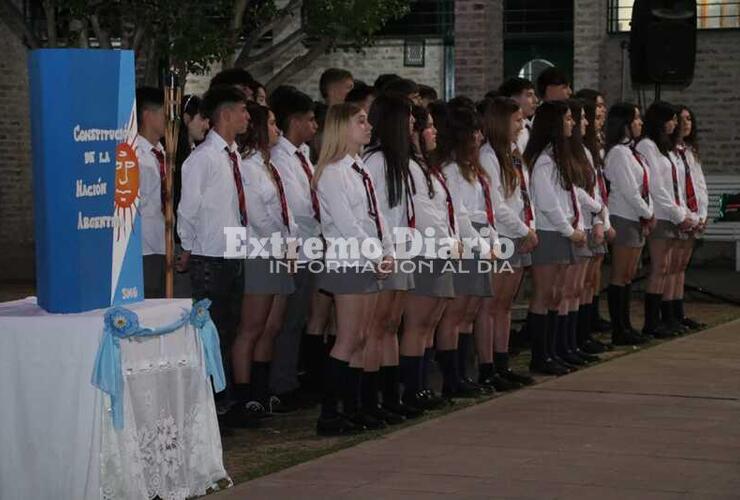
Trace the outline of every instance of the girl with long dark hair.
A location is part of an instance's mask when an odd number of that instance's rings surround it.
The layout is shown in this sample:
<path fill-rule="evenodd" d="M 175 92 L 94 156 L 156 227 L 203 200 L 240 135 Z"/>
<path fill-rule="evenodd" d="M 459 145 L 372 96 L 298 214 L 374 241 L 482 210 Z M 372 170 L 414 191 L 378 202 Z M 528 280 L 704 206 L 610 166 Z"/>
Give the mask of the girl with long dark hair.
<path fill-rule="evenodd" d="M 396 246 L 408 247 L 410 240 L 406 235 L 396 235 L 397 231 L 415 229 L 415 216 L 413 200 L 413 189 L 409 168 L 412 155 L 411 129 L 412 125 L 411 101 L 402 96 L 383 94 L 375 99 L 370 109 L 369 120 L 373 127 L 371 142 L 363 154 L 363 160 L 374 182 L 381 211 L 388 224 L 388 230 L 394 232 L 394 242 Z M 381 367 L 399 367 L 398 331 L 401 321 L 407 291 L 414 288 L 413 274 L 403 271 L 398 267 L 381 285 L 382 290 L 378 297 L 372 323 L 366 343 L 365 350 L 363 382 L 363 408 L 365 412 L 388 424 L 402 423 L 404 416 L 379 406 L 378 394 L 380 387 L 379 371 Z"/>
<path fill-rule="evenodd" d="M 537 221 L 537 234 L 539 243 L 532 253 L 533 294 L 530 303 L 527 328 L 532 336 L 532 360 L 530 368 L 533 372 L 561 375 L 571 371 L 559 358 L 555 347 L 561 342 L 560 337 L 565 336 L 566 316 L 557 313 L 563 299 L 566 266 L 575 263 L 574 245 L 583 246 L 586 242 L 586 235 L 582 229 L 581 208 L 577 198 L 573 160 L 568 140 L 572 133 L 574 124 L 570 109 L 563 101 L 544 102 L 537 110 L 530 137 L 524 155 L 524 160 L 530 171 L 533 204 Z"/>
<path fill-rule="evenodd" d="M 282 325 L 287 295 L 294 291 L 293 280 L 285 265 L 288 258 L 289 249 L 285 246 L 276 254 L 252 255 L 253 248 L 247 244 L 248 255 L 244 263 L 245 272 L 240 325 L 233 343 L 231 357 L 235 390 L 239 404 L 234 406 L 226 418 L 233 421 L 244 418 L 246 414 L 253 417 L 270 409 L 269 377 L 274 340 Z M 286 241 L 297 229 L 285 197 L 285 186 L 281 177 L 271 160 L 269 149 L 277 143 L 279 134 L 274 115 L 270 109 L 249 101 L 247 108 L 251 118 L 250 126 L 243 138 L 242 171 L 243 188 L 249 224 L 249 238 L 269 237 L 274 233 L 279 233 Z"/>
<path fill-rule="evenodd" d="M 685 273 L 690 261 L 696 239 L 701 236 L 706 226 L 708 205 L 708 196 L 706 184 L 700 161 L 696 119 L 692 111 L 685 106 L 677 106 L 678 125 L 672 136 L 673 143 L 672 158 L 678 169 L 678 185 L 681 195 L 681 199 L 685 200 L 689 215 L 695 223 L 692 231 L 685 233 L 687 237 L 679 240 L 673 251 L 668 288 L 663 297 L 662 311 L 663 321 L 668 320 L 671 324 L 679 323 L 691 329 L 700 329 L 704 325 L 686 316 L 684 309 L 684 291 Z"/>
<path fill-rule="evenodd" d="M 612 267 L 608 292 L 608 300 L 612 334 L 612 344 L 617 345 L 632 345 L 644 343 L 648 340 L 632 327 L 630 311 L 631 287 L 645 242 L 645 238 L 655 226 L 655 221 L 651 191 L 650 173 L 645 158 L 635 150 L 635 144 L 642 134 L 643 124 L 639 109 L 633 103 L 616 103 L 609 109 L 605 130 L 606 152 L 604 174 L 610 182 L 609 198 L 610 222 L 616 233 L 612 247 Z"/>
<path fill-rule="evenodd" d="M 480 163 L 491 178 L 491 192 L 496 218 L 496 227 L 500 237 L 506 238 L 514 243 L 514 252 L 506 261 L 511 265 L 511 272 L 491 272 L 492 297 L 485 304 L 493 322 L 492 335 L 490 339 L 476 335 L 479 363 L 479 382 L 494 374 L 516 385 L 533 383 L 530 377 L 515 373 L 510 369 L 508 352 L 511 323 L 511 307 L 523 278 L 524 268 L 531 265 L 531 251 L 538 243 L 535 227 L 534 209 L 530 197 L 530 181 L 517 145 L 517 140 L 523 127 L 523 113 L 518 103 L 509 97 L 499 97 L 492 99 L 485 99 L 480 106 L 486 143 L 480 149 Z"/>
<path fill-rule="evenodd" d="M 644 158 L 651 177 L 651 193 L 655 206 L 656 225 L 649 238 L 648 243 L 650 254 L 650 268 L 645 297 L 645 322 L 642 334 L 659 338 L 670 337 L 683 332 L 683 326 L 670 323 L 661 323 L 660 316 L 662 296 L 667 284 L 670 267 L 672 250 L 678 247 L 678 239 L 687 237 L 686 233 L 695 226 L 696 220 L 691 217 L 689 212 L 681 198 L 678 179 L 678 169 L 670 154 L 672 148 L 671 137 L 677 125 L 676 110 L 671 104 L 659 101 L 652 104 L 647 110 L 645 120 L 645 134 L 635 148 Z M 666 319 L 670 322 L 670 314 Z"/>

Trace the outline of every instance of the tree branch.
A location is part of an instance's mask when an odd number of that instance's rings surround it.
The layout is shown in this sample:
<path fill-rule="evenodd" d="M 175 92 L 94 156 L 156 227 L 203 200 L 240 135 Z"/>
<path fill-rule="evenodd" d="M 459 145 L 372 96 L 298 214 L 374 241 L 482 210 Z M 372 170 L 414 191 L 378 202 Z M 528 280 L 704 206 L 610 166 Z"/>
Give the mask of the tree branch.
<path fill-rule="evenodd" d="M 90 24 L 101 49 L 111 49 L 112 47 L 109 34 L 101 27 L 100 23 L 100 19 L 98 15 L 97 9 L 94 13 L 89 16 Z"/>
<path fill-rule="evenodd" d="M 10 31 L 26 45 L 31 49 L 37 49 L 41 47 L 41 43 L 26 23 L 23 15 L 12 0 L 0 0 L 0 18 L 6 25 Z"/>
<path fill-rule="evenodd" d="M 254 46 L 265 34 L 274 28 L 297 8 L 302 4 L 302 0 L 291 0 L 284 8 L 277 12 L 275 16 L 268 22 L 254 31 L 251 35 L 247 37 L 239 53 L 234 61 L 246 60 Z M 240 66 L 235 62 L 234 66 Z"/>
<path fill-rule="evenodd" d="M 243 26 L 245 12 L 249 6 L 251 0 L 236 0 L 234 4 L 233 13 L 230 26 L 230 38 L 232 47 L 236 48 L 240 33 Z M 233 57 L 225 57 L 221 64 L 224 69 L 232 66 Z"/>
<path fill-rule="evenodd" d="M 319 41 L 304 54 L 295 58 L 278 72 L 266 85 L 268 93 L 277 87 L 282 84 L 292 76 L 310 65 L 330 47 L 332 42 L 332 38 L 326 36 L 319 38 Z"/>
<path fill-rule="evenodd" d="M 298 29 L 276 44 L 271 46 L 255 55 L 254 56 L 236 60 L 233 66 L 242 67 L 247 67 L 252 66 L 268 59 L 275 58 L 279 56 L 305 39 L 307 35 L 302 29 Z"/>
<path fill-rule="evenodd" d="M 46 17 L 47 32 L 48 46 L 51 48 L 57 48 L 57 37 L 56 14 L 54 2 L 53 0 L 43 0 L 43 6 Z"/>

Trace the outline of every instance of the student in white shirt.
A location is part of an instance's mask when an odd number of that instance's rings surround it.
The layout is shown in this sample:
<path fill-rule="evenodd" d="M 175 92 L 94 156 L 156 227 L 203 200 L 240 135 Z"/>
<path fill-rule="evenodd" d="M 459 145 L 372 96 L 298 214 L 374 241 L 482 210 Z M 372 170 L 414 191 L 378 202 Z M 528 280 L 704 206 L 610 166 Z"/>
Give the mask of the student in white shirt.
<path fill-rule="evenodd" d="M 613 345 L 633 345 L 648 341 L 632 327 L 630 316 L 631 284 L 636 274 L 646 236 L 655 225 L 650 176 L 645 159 L 634 148 L 634 143 L 642 134 L 643 124 L 639 109 L 633 103 L 616 103 L 609 109 L 605 130 L 605 145 L 606 153 L 604 171 L 605 177 L 611 182 L 608 201 L 611 224 L 616 233 L 612 246 L 612 266 L 608 291 L 608 299 Z"/>
<path fill-rule="evenodd" d="M 674 326 L 661 323 L 660 316 L 661 300 L 666 284 L 673 249 L 677 247 L 680 233 L 689 231 L 694 224 L 687 208 L 681 202 L 677 178 L 678 168 L 669 155 L 672 146 L 670 137 L 677 125 L 675 108 L 666 102 L 655 102 L 648 108 L 645 118 L 645 136 L 637 143 L 636 150 L 644 157 L 650 173 L 651 185 L 651 195 L 655 205 L 656 227 L 650 234 L 648 243 L 651 259 L 645 297 L 645 324 L 642 331 L 644 335 L 661 338 L 670 337 L 680 332 Z"/>
<path fill-rule="evenodd" d="M 458 223 L 460 237 L 464 243 L 463 254 L 456 264 L 456 271 L 453 275 L 455 297 L 446 307 L 436 331 L 436 356 L 443 374 L 442 396 L 446 398 L 469 397 L 495 390 L 492 385 L 482 386 L 477 385 L 467 376 L 464 363 L 473 344 L 473 325 L 483 297 L 490 296 L 490 277 L 485 267 L 479 266 L 495 258 L 492 251 L 498 240 L 493 226 L 495 217 L 490 192 L 490 180 L 479 162 L 479 151 L 482 140 L 479 121 L 474 106 L 459 97 L 448 104 L 446 121 L 440 131 L 434 157 L 446 180 Z"/>
<path fill-rule="evenodd" d="M 568 139 L 572 133 L 574 122 L 568 106 L 563 101 L 547 101 L 538 107 L 535 118 L 530 139 L 524 154 L 524 161 L 529 166 L 539 245 L 532 252 L 533 293 L 530 304 L 527 328 L 532 336 L 532 359 L 530 370 L 541 373 L 561 375 L 571 371 L 559 359 L 555 350 L 559 337 L 564 335 L 565 316 L 557 313 L 562 302 L 567 266 L 575 262 L 574 245 L 586 245 L 586 236 L 582 228 L 581 208 L 578 203 L 574 181 L 573 160 L 568 148 Z"/>
<path fill-rule="evenodd" d="M 181 102 L 181 115 L 178 144 L 175 160 L 175 169 L 173 173 L 173 192 L 175 215 L 180 201 L 182 188 L 182 165 L 198 144 L 202 143 L 209 128 L 209 120 L 200 113 L 201 99 L 198 95 L 184 95 Z M 192 293 L 190 285 L 190 278 L 186 269 L 182 269 L 176 266 L 177 272 L 174 277 L 174 297 L 191 297 Z M 179 236 L 175 230 L 175 249 L 176 259 L 182 251 Z M 175 227 L 177 227 L 177 220 L 175 220 Z"/>
<path fill-rule="evenodd" d="M 437 146 L 437 132 L 433 116 L 424 108 L 415 105 L 412 110 L 414 118 L 414 127 L 412 138 L 414 156 L 409 165 L 412 182 L 416 229 L 426 238 L 428 233 L 438 243 L 432 249 L 424 248 L 421 255 L 414 257 L 414 289 L 408 292 L 403 313 L 403 330 L 400 343 L 400 374 L 389 368 L 384 376 L 384 406 L 398 402 L 398 395 L 392 392 L 398 386 L 393 381 L 401 379 L 404 387 L 403 399 L 397 410 L 389 408 L 409 418 L 419 416 L 424 410 L 438 408 L 447 404 L 428 385 L 429 368 L 433 360 L 434 331 L 448 301 L 455 296 L 452 273 L 444 268 L 449 261 L 450 255 L 438 255 L 438 247 L 457 245 L 459 240 L 457 219 L 450 194 L 441 171 L 433 166 L 432 157 Z"/>
<path fill-rule="evenodd" d="M 165 274 L 166 270 L 165 253 L 165 181 L 166 169 L 165 152 L 160 140 L 164 135 L 165 131 L 164 94 L 162 90 L 150 87 L 140 87 L 136 92 L 138 135 L 135 141 L 135 147 L 140 169 L 140 201 L 139 209 L 142 225 L 142 246 L 145 294 L 146 298 L 160 298 L 165 296 Z"/>
<path fill-rule="evenodd" d="M 504 378 L 512 387 L 532 384 L 531 377 L 513 372 L 509 367 L 509 340 L 511 325 L 511 307 L 522 281 L 525 267 L 531 265 L 531 251 L 538 243 L 535 227 L 534 212 L 530 197 L 529 178 L 516 142 L 523 127 L 523 112 L 516 100 L 506 97 L 483 100 L 481 107 L 484 135 L 487 141 L 480 149 L 480 163 L 491 179 L 491 192 L 496 218 L 496 228 L 500 238 L 513 242 L 515 246 L 513 255 L 506 260 L 511 266 L 511 272 L 503 270 L 491 273 L 492 296 L 484 306 L 492 318 L 493 326 L 490 338 L 484 338 L 482 329 L 476 326 L 479 366 L 479 380 L 490 378 Z"/>
<path fill-rule="evenodd" d="M 299 266 L 294 276 L 296 291 L 289 296 L 283 326 L 275 341 L 275 353 L 271 368 L 271 388 L 280 400 L 280 412 L 300 407 L 298 371 L 300 352 L 304 352 L 304 359 L 307 376 L 306 385 L 317 392 L 323 381 L 323 365 L 329 353 L 324 342 L 324 328 L 331 306 L 331 297 L 317 290 L 313 273 L 308 270 L 309 259 L 301 247 L 298 260 Z M 315 104 L 309 96 L 293 87 L 280 86 L 270 96 L 271 109 L 275 112 L 278 127 L 283 133 L 271 151 L 271 157 L 283 180 L 288 203 L 297 225 L 296 236 L 302 240 L 319 237 L 321 216 L 318 196 L 311 186 L 315 168 L 311 162 L 307 144 L 313 139 L 318 128 L 314 112 Z"/>
<path fill-rule="evenodd" d="M 520 107 L 523 118 L 523 125 L 517 137 L 516 142 L 518 148 L 521 154 L 526 149 L 526 145 L 528 141 L 532 124 L 531 121 L 534 115 L 538 102 L 534 86 L 530 80 L 518 77 L 508 79 L 499 87 L 498 92 L 500 96 L 509 97 L 515 100 Z"/>
<path fill-rule="evenodd" d="M 364 151 L 363 160 L 375 186 L 381 212 L 387 224 L 388 231 L 392 231 L 395 247 L 409 249 L 411 239 L 397 232 L 407 232 L 415 228 L 415 216 L 412 181 L 409 167 L 412 157 L 411 129 L 413 125 L 411 110 L 412 103 L 403 96 L 380 94 L 373 103 L 369 115 L 369 120 L 373 127 L 371 143 Z M 414 288 L 413 274 L 397 267 L 389 277 L 381 283 L 382 289 L 378 297 L 371 327 L 365 345 L 363 383 L 363 412 L 388 424 L 398 424 L 404 420 L 404 416 L 379 406 L 380 374 L 381 367 L 399 367 L 398 332 L 406 299 L 407 291 Z"/>
<path fill-rule="evenodd" d="M 602 224 L 596 224 L 589 242 L 593 255 L 588 264 L 578 312 L 578 345 L 585 352 L 591 354 L 598 354 L 604 352 L 607 347 L 592 337 L 592 332 L 608 331 L 611 326 L 608 322 L 600 318 L 598 310 L 599 304 L 598 293 L 601 286 L 601 268 L 605 254 L 608 252 L 607 242 L 613 242 L 615 235 L 615 230 L 611 226 L 608 208 L 608 192 L 605 175 L 603 171 L 604 163 L 604 152 L 600 129 L 604 124 L 605 118 L 601 119 L 594 102 L 589 100 L 583 100 L 587 124 L 583 138 L 593 176 L 593 189 L 588 193 L 603 206 L 603 212 L 598 219 Z M 597 240 L 603 241 L 597 245 Z"/>
<path fill-rule="evenodd" d="M 590 151 L 584 145 L 583 137 L 589 124 L 582 101 L 577 99 L 567 99 L 567 103 L 574 120 L 573 131 L 568 141 L 573 161 L 574 182 L 577 187 L 577 200 L 581 208 L 580 217 L 587 239 L 587 245 L 575 248 L 576 262 L 566 269 L 565 303 L 563 311 L 567 313 L 567 334 L 559 346 L 559 356 L 565 361 L 579 366 L 591 362 L 600 360 L 597 356 L 584 352 L 578 343 L 578 332 L 587 329 L 587 319 L 578 313 L 584 293 L 586 276 L 589 265 L 595 254 L 592 247 L 604 246 L 604 205 L 596 193 L 597 178 Z"/>
<path fill-rule="evenodd" d="M 693 112 L 686 106 L 677 106 L 678 124 L 673 135 L 674 148 L 672 152 L 673 160 L 677 167 L 680 181 L 681 199 L 686 202 L 690 217 L 697 223 L 688 234 L 687 238 L 679 240 L 678 247 L 673 250 L 671 285 L 671 294 L 668 298 L 664 293 L 663 304 L 663 309 L 673 321 L 695 330 L 706 326 L 684 315 L 684 292 L 685 272 L 690 262 L 696 238 L 700 236 L 706 227 L 708 204 L 708 195 L 704 176 L 699 158 L 696 121 Z M 669 306 L 665 302 L 670 302 L 670 310 L 666 310 Z"/>
<path fill-rule="evenodd" d="M 236 135 L 246 132 L 249 119 L 244 93 L 232 86 L 214 86 L 203 96 L 202 113 L 210 120 L 212 127 L 204 142 L 199 145 L 182 165 L 182 194 L 178 209 L 178 232 L 183 250 L 179 257 L 179 269 L 189 269 L 194 300 L 211 299 L 210 313 L 219 332 L 224 359 L 228 365 L 231 342 L 239 320 L 237 302 L 243 288 L 243 260 L 237 255 L 227 255 L 227 241 L 224 232 L 226 228 L 242 228 L 247 226 L 248 216 L 241 175 L 241 161 L 236 142 Z M 250 412 L 244 405 L 248 400 L 248 391 L 237 391 L 234 395 L 244 410 L 244 418 L 237 423 L 243 426 L 254 425 L 256 420 L 249 418 Z"/>
<path fill-rule="evenodd" d="M 240 326 L 231 351 L 235 387 L 247 397 L 246 405 L 256 412 L 262 407 L 262 412 L 270 410 L 269 381 L 270 363 L 272 359 L 274 339 L 282 324 L 286 303 L 286 298 L 294 289 L 292 277 L 285 265 L 289 263 L 291 248 L 291 239 L 295 233 L 296 227 L 286 199 L 284 184 L 270 157 L 270 148 L 276 144 L 279 133 L 272 110 L 251 102 L 247 108 L 251 118 L 249 129 L 243 138 L 242 179 L 249 217 L 247 255 L 244 265 L 244 279 Z M 261 238 L 268 238 L 277 233 L 283 242 L 279 247 L 261 248 L 252 242 Z M 226 415 L 227 421 L 243 419 L 243 409 L 236 404 Z"/>
<path fill-rule="evenodd" d="M 608 197 L 608 185 L 603 175 L 604 157 L 604 128 L 606 120 L 607 110 L 606 102 L 603 95 L 599 91 L 592 89 L 581 89 L 576 93 L 576 97 L 584 102 L 584 107 L 589 124 L 584 142 L 594 161 L 594 166 L 598 178 L 600 174 L 604 189 L 600 189 L 597 182 L 596 196 L 601 198 L 605 205 Z M 594 247 L 595 258 L 590 265 L 587 275 L 585 291 L 589 296 L 593 287 L 593 299 L 586 297 L 584 303 L 588 305 L 588 310 L 582 314 L 591 313 L 588 337 L 583 345 L 589 345 L 589 349 L 594 348 L 600 353 L 607 347 L 589 335 L 592 331 L 602 333 L 611 331 L 611 325 L 609 321 L 601 317 L 599 308 L 601 283 L 601 271 L 603 260 L 603 255 L 608 251 L 607 244 Z M 602 218 L 604 222 L 605 239 L 608 243 L 613 240 L 615 233 L 609 222 L 608 208 Z M 587 333 L 582 332 L 580 339 Z"/>
<path fill-rule="evenodd" d="M 326 268 L 319 277 L 318 286 L 334 295 L 336 309 L 337 339 L 328 359 L 321 414 L 317 423 L 317 432 L 321 435 L 337 435 L 355 432 L 374 422 L 361 412 L 359 406 L 359 387 L 364 348 L 364 338 L 371 322 L 379 289 L 378 280 L 389 276 L 394 260 L 391 235 L 380 209 L 374 185 L 359 155 L 363 147 L 370 142 L 372 128 L 364 111 L 357 105 L 345 103 L 329 107 L 326 119 L 321 151 L 313 182 L 321 203 L 321 228 L 327 244 L 325 260 Z M 342 239 L 355 243 L 362 248 L 373 247 L 376 252 L 344 255 L 334 250 L 342 244 Z M 336 397 L 342 392 L 344 416 L 338 412 Z"/>

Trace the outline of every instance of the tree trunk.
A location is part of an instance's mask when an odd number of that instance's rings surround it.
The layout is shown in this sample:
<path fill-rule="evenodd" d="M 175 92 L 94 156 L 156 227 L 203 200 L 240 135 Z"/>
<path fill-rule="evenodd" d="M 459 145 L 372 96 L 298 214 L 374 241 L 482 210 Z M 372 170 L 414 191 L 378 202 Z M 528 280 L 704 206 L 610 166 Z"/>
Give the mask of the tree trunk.
<path fill-rule="evenodd" d="M 311 65 L 316 59 L 326 52 L 331 45 L 332 39 L 325 36 L 319 39 L 319 41 L 304 54 L 295 58 L 285 66 L 275 75 L 270 80 L 266 85 L 268 93 L 275 89 L 297 73 Z"/>
<path fill-rule="evenodd" d="M 101 49 L 110 49 L 112 48 L 109 35 L 102 27 L 97 12 L 96 12 L 89 16 L 90 24 Z"/>
<path fill-rule="evenodd" d="M 296 46 L 308 36 L 302 29 L 298 29 L 276 44 L 271 46 L 259 53 L 242 61 L 237 61 L 234 66 L 248 68 L 260 65 L 270 59 L 273 59 L 278 57 Z"/>
<path fill-rule="evenodd" d="M 277 12 L 274 18 L 264 25 L 260 27 L 246 39 L 241 49 L 235 58 L 234 67 L 240 67 L 244 66 L 244 61 L 248 59 L 252 49 L 262 36 L 277 26 L 282 21 L 288 17 L 293 15 L 293 11 L 301 5 L 302 0 L 291 0 L 284 8 Z"/>
<path fill-rule="evenodd" d="M 48 47 L 53 48 L 58 47 L 55 5 L 53 0 L 43 0 L 43 6 L 46 17 L 47 34 L 48 42 Z"/>
<path fill-rule="evenodd" d="M 41 47 L 41 43 L 26 23 L 22 13 L 17 7 L 13 1 L 9 0 L 0 0 L 0 20 L 5 23 L 9 30 L 26 45 L 31 49 L 37 49 Z"/>
<path fill-rule="evenodd" d="M 231 31 L 230 35 L 233 48 L 236 49 L 237 44 L 243 25 L 243 21 L 245 13 L 250 4 L 250 0 L 236 0 L 234 5 L 233 14 L 230 27 Z M 222 62 L 222 68 L 224 69 L 232 67 L 233 58 L 231 56 L 223 58 Z"/>

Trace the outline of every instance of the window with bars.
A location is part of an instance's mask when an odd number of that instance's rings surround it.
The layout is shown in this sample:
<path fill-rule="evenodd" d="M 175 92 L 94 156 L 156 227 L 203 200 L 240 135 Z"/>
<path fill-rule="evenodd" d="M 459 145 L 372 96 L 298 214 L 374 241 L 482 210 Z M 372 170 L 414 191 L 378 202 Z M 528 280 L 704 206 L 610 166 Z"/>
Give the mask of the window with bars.
<path fill-rule="evenodd" d="M 740 0 L 697 0 L 697 28 L 705 30 L 712 29 L 725 29 L 740 28 Z M 611 33 L 630 32 L 631 17 L 634 0 L 609 0 L 608 19 L 608 28 Z"/>

